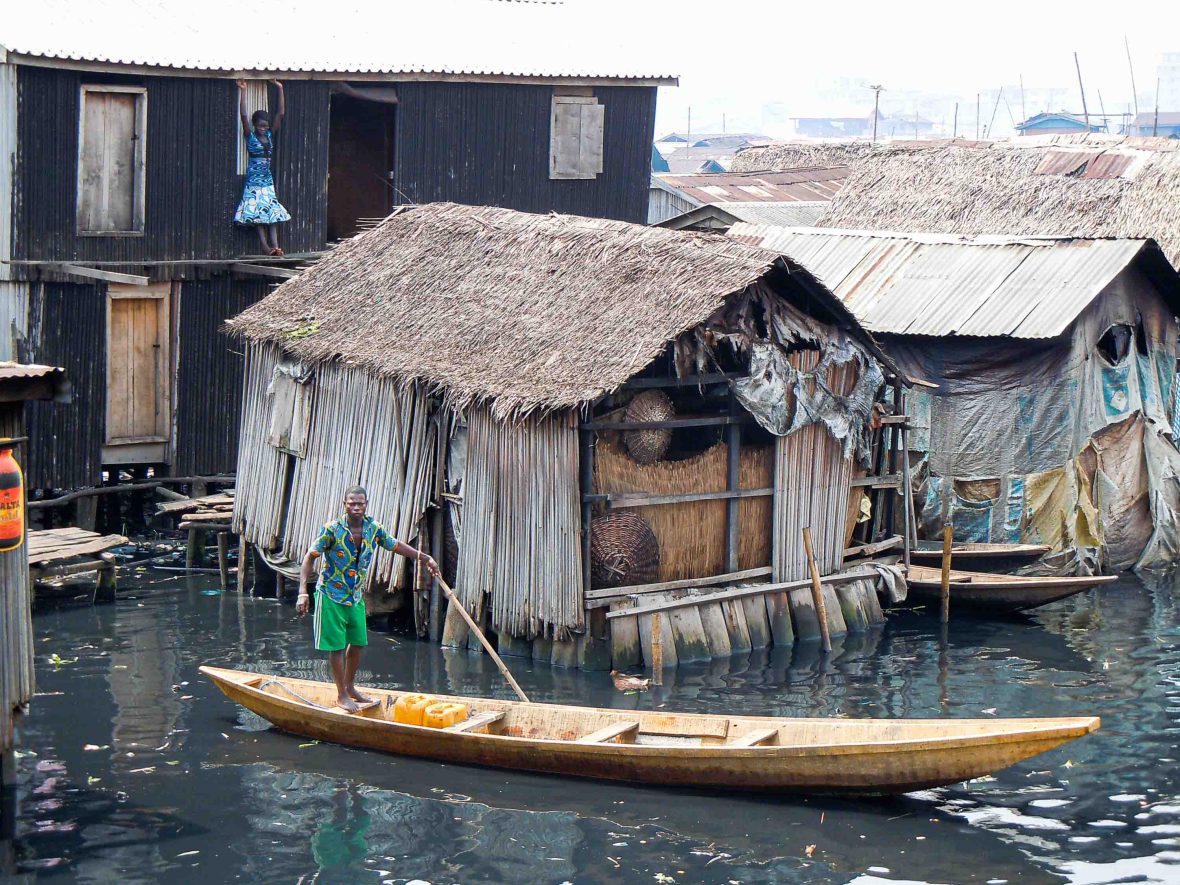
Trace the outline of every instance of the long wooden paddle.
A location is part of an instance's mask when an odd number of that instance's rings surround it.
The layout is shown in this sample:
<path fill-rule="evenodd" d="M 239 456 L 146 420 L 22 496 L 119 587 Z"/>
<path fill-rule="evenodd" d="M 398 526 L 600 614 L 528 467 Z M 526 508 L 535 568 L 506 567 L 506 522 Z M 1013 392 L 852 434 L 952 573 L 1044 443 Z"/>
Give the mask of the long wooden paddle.
<path fill-rule="evenodd" d="M 463 605 L 443 578 L 439 576 L 436 580 L 450 602 L 454 605 L 469 627 L 476 635 L 485 649 L 491 656 L 502 674 L 522 701 L 529 703 L 529 699 L 513 677 L 507 667 Z"/>

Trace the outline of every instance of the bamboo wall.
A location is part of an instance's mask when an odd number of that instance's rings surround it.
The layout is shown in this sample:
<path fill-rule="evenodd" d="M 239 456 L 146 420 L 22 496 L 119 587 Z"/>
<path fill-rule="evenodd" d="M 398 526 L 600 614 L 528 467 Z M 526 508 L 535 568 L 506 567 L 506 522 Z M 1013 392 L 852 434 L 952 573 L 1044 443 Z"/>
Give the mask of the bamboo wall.
<path fill-rule="evenodd" d="M 417 387 L 405 387 L 335 363 L 318 366 L 311 382 L 311 418 L 304 458 L 288 454 L 271 446 L 267 440 L 271 416 L 271 396 L 266 392 L 279 356 L 273 345 L 248 346 L 234 521 L 249 542 L 296 562 L 302 558 L 323 524 L 341 514 L 344 489 L 356 483 L 367 488 L 370 514 L 400 540 L 412 542 L 431 496 L 435 455 L 435 426 L 429 417 L 429 400 Z M 401 584 L 406 573 L 406 560 L 381 550 L 376 553 L 369 575 L 369 587 Z"/>
<path fill-rule="evenodd" d="M 821 424 L 812 424 L 776 440 L 775 461 L 773 536 L 774 540 L 773 575 L 775 581 L 790 581 L 808 578 L 809 568 L 802 537 L 802 529 L 810 526 L 816 559 L 822 575 L 840 570 L 846 539 L 849 502 L 852 494 L 853 460 L 843 456 L 843 445 Z M 856 383 L 855 363 L 829 369 L 828 384 L 833 393 L 846 394 Z M 807 351 L 791 355 L 792 364 L 801 372 L 813 371 L 819 360 L 819 353 Z"/>
<path fill-rule="evenodd" d="M 0 554 L 0 755 L 12 748 L 13 708 L 30 702 L 34 692 L 34 659 L 31 614 L 31 591 L 26 545 L 16 550 Z M 0 403 L 0 437 L 19 437 L 24 435 L 23 403 Z M 18 459 L 28 446 L 21 446 L 16 452 Z"/>
<path fill-rule="evenodd" d="M 583 626 L 584 621 L 580 542 L 581 517 L 580 508 L 578 431 L 574 413 L 510 423 L 494 420 L 487 409 L 476 406 L 468 415 L 467 459 L 463 491 L 462 524 L 456 585 L 468 610 L 489 611 L 491 624 L 498 632 L 529 639 Z"/>
<path fill-rule="evenodd" d="M 660 545 L 660 566 L 657 581 L 705 577 L 725 572 L 727 500 L 715 500 L 636 508 L 637 512 L 649 523 Z M 666 495 L 722 490 L 726 487 L 728 448 L 723 442 L 689 459 L 640 465 L 610 438 L 615 434 L 600 434 L 595 450 L 594 493 L 643 493 Z M 738 569 L 751 569 L 771 564 L 771 497 L 741 499 L 739 503 L 739 538 Z M 743 447 L 740 453 L 739 487 L 743 489 L 770 488 L 773 484 L 773 448 Z"/>

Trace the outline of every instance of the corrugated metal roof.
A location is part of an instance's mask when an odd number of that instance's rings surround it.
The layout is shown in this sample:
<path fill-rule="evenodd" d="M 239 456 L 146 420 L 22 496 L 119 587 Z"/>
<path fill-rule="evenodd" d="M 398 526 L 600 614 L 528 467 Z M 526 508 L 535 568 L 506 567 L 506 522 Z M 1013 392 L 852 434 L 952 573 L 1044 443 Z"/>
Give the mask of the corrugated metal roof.
<path fill-rule="evenodd" d="M 762 224 L 781 226 L 813 226 L 828 207 L 828 201 L 786 201 L 784 202 L 724 202 L 713 204 L 717 208 L 725 211 L 741 221 Z"/>
<path fill-rule="evenodd" d="M 856 317 L 872 332 L 938 336 L 956 335 L 1046 338 L 1060 336 L 1112 279 L 1133 261 L 1150 240 L 1116 239 L 961 237 L 777 227 L 742 222 L 734 225 L 728 235 L 744 242 L 781 252 L 808 269 L 847 304 Z"/>
<path fill-rule="evenodd" d="M 784 172 L 726 173 L 691 175 L 659 175 L 663 183 L 702 204 L 764 202 L 771 203 L 828 201 L 836 194 L 850 173 L 848 166 L 797 169 Z"/>
<path fill-rule="evenodd" d="M 64 375 L 64 368 L 32 364 L 21 364 L 9 361 L 0 361 L 0 381 L 15 379 L 31 379 L 49 376 L 59 373 Z"/>
<path fill-rule="evenodd" d="M 483 75 L 501 77 L 557 77 L 571 79 L 642 79 L 673 83 L 676 76 L 654 58 L 644 27 L 623 27 L 608 6 L 581 0 L 569 2 L 530 2 L 526 0 L 434 0 L 428 3 L 391 3 L 374 0 L 347 0 L 330 4 L 269 0 L 203 0 L 198 4 L 167 0 L 107 0 L 88 4 L 71 0 L 42 0 L 12 5 L 0 20 L 0 46 L 19 56 L 226 73 L 231 72 Z"/>

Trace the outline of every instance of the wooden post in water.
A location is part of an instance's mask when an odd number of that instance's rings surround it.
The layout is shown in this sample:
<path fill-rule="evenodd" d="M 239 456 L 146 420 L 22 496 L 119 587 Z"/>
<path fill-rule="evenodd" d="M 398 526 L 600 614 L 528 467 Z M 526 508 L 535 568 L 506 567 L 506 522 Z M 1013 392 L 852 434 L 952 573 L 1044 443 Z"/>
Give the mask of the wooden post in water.
<path fill-rule="evenodd" d="M 217 545 L 217 555 L 220 583 L 220 587 L 223 593 L 228 591 L 229 582 L 228 567 L 228 561 L 229 537 L 228 532 L 218 532 L 216 537 Z"/>
<path fill-rule="evenodd" d="M 820 629 L 822 648 L 824 652 L 831 652 L 832 647 L 825 603 L 823 595 L 821 578 L 813 550 L 811 533 L 809 527 L 804 527 L 802 531 L 805 550 L 810 569 L 812 595 Z"/>
<path fill-rule="evenodd" d="M 944 624 L 949 621 L 949 590 L 952 556 L 953 534 L 953 525 L 947 522 L 943 529 L 943 542 L 940 599 L 941 599 L 941 619 Z"/>
<path fill-rule="evenodd" d="M 244 536 L 239 536 L 238 562 L 236 580 L 236 588 L 240 597 L 244 594 L 246 582 L 246 576 L 248 557 L 248 546 Z"/>
<path fill-rule="evenodd" d="M 651 624 L 651 639 L 652 659 L 651 664 L 653 672 L 653 684 L 662 685 L 663 654 L 662 649 L 662 617 L 660 612 L 655 612 L 652 617 Z"/>

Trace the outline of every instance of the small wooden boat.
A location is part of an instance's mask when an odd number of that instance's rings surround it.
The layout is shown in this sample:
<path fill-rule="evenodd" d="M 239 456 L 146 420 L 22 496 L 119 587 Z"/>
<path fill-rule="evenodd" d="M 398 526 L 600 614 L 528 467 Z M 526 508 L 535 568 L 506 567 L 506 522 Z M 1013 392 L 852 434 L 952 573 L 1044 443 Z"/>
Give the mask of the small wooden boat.
<path fill-rule="evenodd" d="M 1023 611 L 1063 599 L 1096 586 L 1117 580 L 1117 576 L 1048 577 L 1004 575 L 951 569 L 950 578 L 950 604 L 952 612 L 959 607 L 1000 613 Z M 906 573 L 911 599 L 923 602 L 938 602 L 941 594 L 941 568 L 911 565 Z"/>
<path fill-rule="evenodd" d="M 356 715 L 334 707 L 335 691 L 333 684 L 204 666 L 200 669 L 230 698 L 289 733 L 340 744 L 451 762 L 644 784 L 752 791 L 887 794 L 945 785 L 992 773 L 1094 731 L 1100 724 L 1098 717 L 950 720 L 805 719 L 610 710 L 502 700 L 437 696 L 438 700 L 466 704 L 468 719 L 443 730 L 393 722 L 395 702 L 404 692 L 365 688 L 380 704 Z"/>
<path fill-rule="evenodd" d="M 960 565 L 976 571 L 991 572 L 1002 572 L 1021 567 L 1038 559 L 1051 550 L 1049 545 L 1030 544 L 970 543 L 959 542 L 952 545 L 952 565 Z M 911 550 L 910 560 L 918 565 L 941 567 L 942 547 L 941 542 L 921 541 Z"/>

